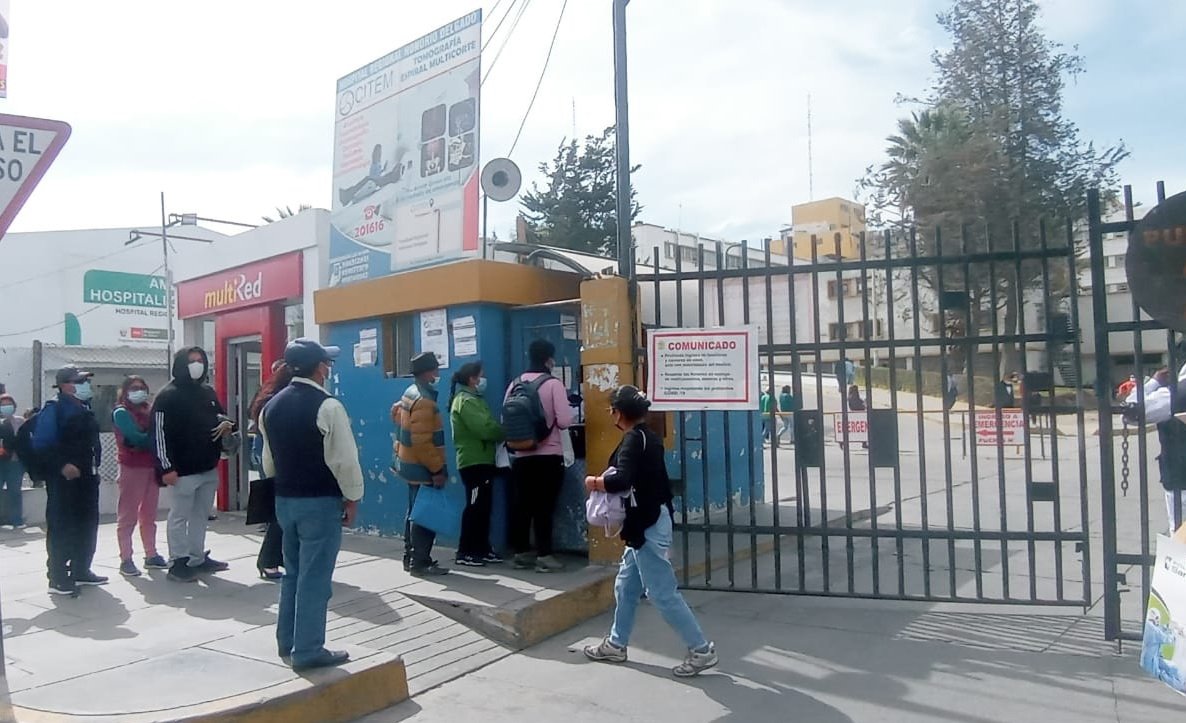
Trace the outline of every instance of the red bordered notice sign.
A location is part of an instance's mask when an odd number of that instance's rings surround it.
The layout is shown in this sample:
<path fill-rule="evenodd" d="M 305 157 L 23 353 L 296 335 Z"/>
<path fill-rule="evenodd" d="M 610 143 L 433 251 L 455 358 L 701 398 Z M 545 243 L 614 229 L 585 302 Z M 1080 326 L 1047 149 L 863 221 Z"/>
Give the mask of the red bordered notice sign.
<path fill-rule="evenodd" d="M 835 440 L 839 443 L 854 442 L 868 443 L 869 439 L 869 425 L 867 413 L 850 412 L 846 415 L 838 412 L 833 415 Z"/>
<path fill-rule="evenodd" d="M 1000 419 L 998 424 L 998 410 L 975 412 L 974 419 L 975 435 L 977 445 L 988 445 L 1019 446 L 1024 445 L 1025 415 L 1022 409 L 999 409 Z"/>
<path fill-rule="evenodd" d="M 751 326 L 733 329 L 667 329 L 651 331 L 648 340 L 648 391 L 654 411 L 713 410 L 757 410 L 759 406 L 759 368 L 756 329 Z"/>

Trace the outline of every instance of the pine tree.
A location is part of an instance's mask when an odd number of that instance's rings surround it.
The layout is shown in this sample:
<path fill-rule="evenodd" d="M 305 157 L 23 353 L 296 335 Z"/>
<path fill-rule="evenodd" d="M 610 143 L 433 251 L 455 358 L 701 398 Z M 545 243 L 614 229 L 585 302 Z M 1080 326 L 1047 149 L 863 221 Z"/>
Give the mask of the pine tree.
<path fill-rule="evenodd" d="M 887 162 L 868 173 L 861 186 L 872 193 L 874 211 L 894 211 L 900 223 L 919 226 L 919 253 L 926 255 L 1038 248 L 1042 222 L 1055 229 L 1065 221 L 1079 222 L 1085 215 L 1087 189 L 1116 187 L 1116 165 L 1128 155 L 1122 143 L 1100 150 L 1082 140 L 1076 125 L 1062 114 L 1065 83 L 1084 71 L 1083 58 L 1046 37 L 1040 26 L 1040 10 L 1036 0 L 953 0 L 950 9 L 937 17 L 940 25 L 951 36 L 951 46 L 932 55 L 937 77 L 923 103 L 925 110 L 901 122 L 898 134 L 888 139 Z M 997 264 L 992 275 L 983 269 L 967 279 L 973 308 L 1004 316 L 999 330 L 1005 335 L 1018 332 L 1022 292 L 1042 285 L 1043 264 L 1026 261 L 1019 275 L 1016 264 Z M 962 290 L 965 282 L 960 269 L 945 271 L 944 288 Z M 1013 342 L 1003 344 L 1004 368 L 1017 370 L 1018 354 Z M 938 291 L 939 283 L 932 273 L 926 282 Z M 929 229 L 942 226 L 941 242 Z"/>
<path fill-rule="evenodd" d="M 616 256 L 616 195 L 615 129 L 611 125 L 599 136 L 586 136 L 582 148 L 575 139 L 561 143 L 553 160 L 540 164 L 539 169 L 547 179 L 547 186 L 541 189 L 536 183 L 523 197 L 522 202 L 531 231 L 544 244 L 602 256 Z M 641 207 L 636 200 L 636 189 L 631 186 L 632 211 L 631 222 L 640 214 Z M 633 166 L 631 172 L 638 170 L 639 166 Z"/>

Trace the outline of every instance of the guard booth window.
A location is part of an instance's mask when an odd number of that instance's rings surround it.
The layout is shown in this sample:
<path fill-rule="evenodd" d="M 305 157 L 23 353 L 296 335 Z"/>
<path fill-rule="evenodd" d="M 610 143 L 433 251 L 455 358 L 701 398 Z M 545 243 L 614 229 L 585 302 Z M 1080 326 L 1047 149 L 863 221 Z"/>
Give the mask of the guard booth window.
<path fill-rule="evenodd" d="M 385 366 L 384 370 L 387 377 L 408 377 L 412 375 L 411 368 L 411 359 L 415 352 L 414 343 L 415 333 L 415 314 L 404 314 L 384 319 L 383 330 Z"/>

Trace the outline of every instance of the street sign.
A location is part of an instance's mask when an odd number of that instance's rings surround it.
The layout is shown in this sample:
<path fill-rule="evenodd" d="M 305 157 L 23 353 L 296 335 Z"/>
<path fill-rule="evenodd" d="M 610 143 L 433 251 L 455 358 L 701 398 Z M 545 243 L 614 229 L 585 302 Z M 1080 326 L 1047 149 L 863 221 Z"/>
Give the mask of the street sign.
<path fill-rule="evenodd" d="M 1025 414 L 1022 409 L 1009 409 L 978 411 L 974 412 L 974 422 L 976 441 L 977 445 L 995 446 L 999 444 L 1005 446 L 1020 446 L 1024 444 Z M 1001 418 L 998 424 L 998 412 Z"/>
<path fill-rule="evenodd" d="M 61 121 L 0 114 L 0 208 L 4 208 L 0 216 L 0 239 L 6 233 L 13 220 L 57 156 L 71 134 L 71 125 Z"/>
<path fill-rule="evenodd" d="M 1152 318 L 1179 332 L 1186 332 L 1186 191 L 1170 197 L 1151 210 L 1130 234 L 1126 265 L 1129 287 L 1138 305 Z"/>
<path fill-rule="evenodd" d="M 838 412 L 834 414 L 834 438 L 837 443 L 858 442 L 866 444 L 869 440 L 869 421 L 866 413 L 851 412 L 846 415 Z M 844 428 L 847 422 L 847 430 Z"/>

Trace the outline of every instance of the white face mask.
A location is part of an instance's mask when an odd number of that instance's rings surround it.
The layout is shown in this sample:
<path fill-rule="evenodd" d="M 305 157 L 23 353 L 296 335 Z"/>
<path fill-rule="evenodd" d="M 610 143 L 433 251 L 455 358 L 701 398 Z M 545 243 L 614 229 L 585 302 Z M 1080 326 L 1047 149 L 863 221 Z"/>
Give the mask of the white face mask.
<path fill-rule="evenodd" d="M 93 393 L 90 382 L 89 381 L 75 384 L 75 392 L 74 396 L 79 400 L 84 401 L 88 401 L 92 399 Z"/>
<path fill-rule="evenodd" d="M 144 404 L 148 398 L 148 391 L 141 389 L 133 390 L 128 392 L 128 401 L 134 404 Z"/>
<path fill-rule="evenodd" d="M 200 361 L 189 362 L 188 367 L 189 375 L 193 381 L 197 381 L 201 379 L 205 372 L 205 365 Z"/>

